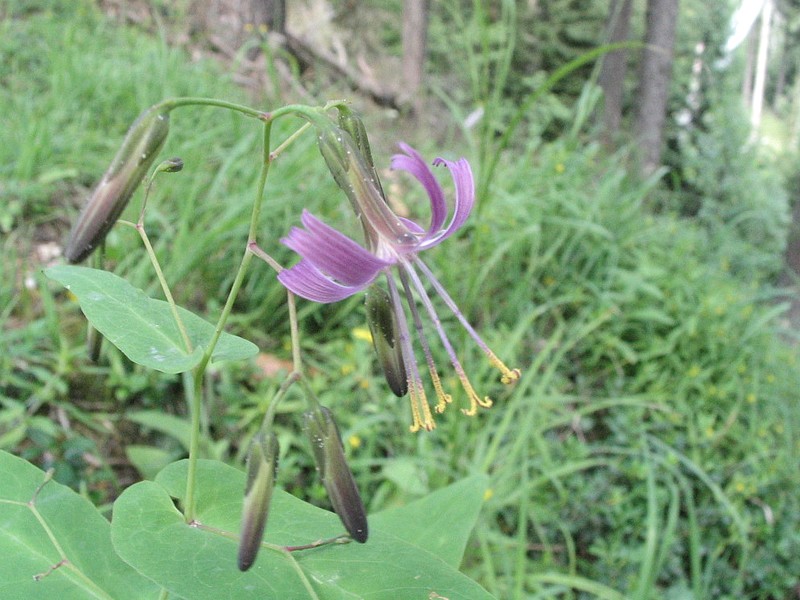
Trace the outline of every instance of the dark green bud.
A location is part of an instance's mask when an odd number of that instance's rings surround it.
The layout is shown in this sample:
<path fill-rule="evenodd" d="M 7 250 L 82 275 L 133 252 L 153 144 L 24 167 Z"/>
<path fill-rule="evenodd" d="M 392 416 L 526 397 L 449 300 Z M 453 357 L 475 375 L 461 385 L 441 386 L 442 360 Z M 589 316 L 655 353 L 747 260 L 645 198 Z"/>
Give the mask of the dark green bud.
<path fill-rule="evenodd" d="M 368 537 L 368 528 L 366 512 L 354 479 L 345 458 L 343 446 L 338 428 L 329 409 L 324 406 L 304 412 L 304 427 L 309 437 L 317 468 L 334 510 L 353 539 L 360 543 L 366 542 Z"/>
<path fill-rule="evenodd" d="M 418 244 L 418 240 L 390 209 L 386 201 L 381 185 L 374 168 L 370 165 L 350 133 L 332 124 L 319 130 L 318 139 L 320 151 L 335 181 L 348 197 L 356 214 L 361 220 L 366 236 L 371 244 L 377 243 L 377 236 L 383 236 L 392 240 L 398 246 Z"/>
<path fill-rule="evenodd" d="M 178 157 L 173 157 L 162 162 L 159 167 L 159 171 L 167 173 L 173 173 L 181 171 L 184 167 L 184 163 L 182 159 Z"/>
<path fill-rule="evenodd" d="M 267 520 L 277 467 L 279 452 L 279 446 L 277 438 L 273 432 L 266 433 L 259 431 L 251 443 L 248 453 L 247 468 L 247 481 L 244 496 L 239 547 L 237 560 L 239 569 L 244 572 L 251 567 L 255 560 L 260 547 Z"/>
<path fill-rule="evenodd" d="M 100 244 L 119 217 L 138 186 L 143 180 L 165 142 L 169 131 L 169 114 L 160 107 L 151 107 L 139 116 L 129 130 L 120 149 L 81 213 L 72 229 L 65 251 L 65 256 L 70 263 L 78 263 L 85 259 Z"/>
<path fill-rule="evenodd" d="M 320 151 L 327 165 L 338 185 L 344 189 L 348 187 L 348 177 L 347 173 L 350 167 L 350 163 L 346 147 L 346 138 L 347 134 L 335 126 L 332 126 L 327 128 L 320 130 L 318 136 L 318 143 Z"/>
<path fill-rule="evenodd" d="M 371 285 L 366 294 L 366 302 L 367 320 L 371 334 L 373 345 L 387 382 L 394 394 L 399 397 L 406 395 L 408 388 L 408 383 L 399 336 L 399 328 L 394 307 L 388 294 L 384 289 L 377 285 Z"/>
<path fill-rule="evenodd" d="M 370 170 L 371 174 L 376 186 L 382 197 L 385 197 L 377 172 L 375 168 L 370 145 L 366 129 L 362 120 L 358 114 L 346 107 L 339 107 L 339 125 L 341 129 L 349 134 Z"/>

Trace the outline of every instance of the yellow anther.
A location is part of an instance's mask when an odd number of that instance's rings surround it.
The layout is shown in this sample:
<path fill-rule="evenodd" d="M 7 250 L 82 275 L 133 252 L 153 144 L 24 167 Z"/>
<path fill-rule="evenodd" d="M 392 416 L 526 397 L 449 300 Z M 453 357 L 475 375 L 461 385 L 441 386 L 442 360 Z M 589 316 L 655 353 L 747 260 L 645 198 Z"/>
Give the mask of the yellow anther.
<path fill-rule="evenodd" d="M 437 404 L 434 411 L 441 414 L 446 408 L 447 404 L 452 403 L 452 396 L 444 391 L 440 378 L 434 368 L 430 368 L 430 373 L 433 384 L 438 400 Z"/>
<path fill-rule="evenodd" d="M 519 368 L 509 369 L 493 352 L 489 351 L 487 354 L 491 365 L 501 371 L 501 382 L 504 384 L 510 384 L 517 381 L 521 377 L 521 372 Z"/>
<path fill-rule="evenodd" d="M 486 408 L 490 407 L 493 403 L 489 397 L 481 398 L 477 395 L 465 373 L 459 371 L 458 375 L 461 382 L 462 386 L 470 400 L 470 408 L 462 409 L 462 413 L 468 416 L 474 416 L 477 412 L 478 406 Z"/>
<path fill-rule="evenodd" d="M 422 428 L 428 431 L 434 430 L 435 426 L 426 397 L 424 390 L 417 382 L 409 381 L 409 394 L 412 413 L 412 424 L 409 429 L 413 433 L 417 432 Z"/>

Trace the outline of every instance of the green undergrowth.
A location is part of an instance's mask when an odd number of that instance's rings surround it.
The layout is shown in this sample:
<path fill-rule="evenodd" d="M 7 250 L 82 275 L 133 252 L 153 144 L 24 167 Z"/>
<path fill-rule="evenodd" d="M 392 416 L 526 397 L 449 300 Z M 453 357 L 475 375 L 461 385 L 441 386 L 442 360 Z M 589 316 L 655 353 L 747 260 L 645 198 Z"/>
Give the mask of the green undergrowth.
<path fill-rule="evenodd" d="M 747 254 L 750 230 L 723 218 L 691 219 L 651 209 L 658 183 L 626 176 L 625 154 L 614 155 L 576 134 L 504 155 L 479 213 L 458 236 L 423 257 L 496 353 L 524 373 L 515 388 L 507 390 L 444 306 L 437 307 L 477 390 L 493 397 L 495 406 L 470 419 L 451 406 L 433 433 L 410 435 L 407 402 L 390 395 L 374 361 L 359 297 L 329 307 L 299 303 L 311 386 L 338 418 L 350 461 L 370 513 L 409 503 L 469 474 L 487 473 L 491 482 L 481 517 L 461 568 L 498 598 L 784 598 L 800 574 L 800 504 L 798 486 L 800 364 L 777 327 L 784 308 L 764 266 L 778 257 Z M 131 483 L 186 455 L 184 405 L 177 378 L 142 370 L 108 347 L 97 365 L 86 360 L 84 322 L 73 299 L 44 282 L 35 250 L 41 239 L 60 243 L 89 189 L 101 175 L 132 120 L 148 105 L 171 95 L 208 95 L 247 101 L 220 65 L 209 59 L 193 60 L 149 33 L 109 22 L 88 2 L 12 3 L 0 24 L 0 104 L 8 117 L 0 131 L 0 223 L 4 260 L 0 262 L 0 447 L 56 472 L 55 477 L 103 507 Z M 242 252 L 259 160 L 259 125 L 209 108 L 176 112 L 164 156 L 180 155 L 187 168 L 157 180 L 145 223 L 179 302 L 215 319 Z M 283 291 L 265 265 L 256 266 L 245 284 L 229 330 L 258 344 L 261 362 L 216 365 L 210 374 L 213 397 L 203 425 L 210 436 L 203 455 L 238 465 L 281 376 L 265 374 L 265 363 L 286 369 L 288 330 Z M 278 241 L 306 207 L 333 223 L 347 225 L 350 210 L 327 177 L 312 136 L 307 134 L 280 156 L 268 182 L 261 238 L 264 248 L 283 261 L 291 260 Z M 276 419 L 282 451 L 278 484 L 291 493 L 326 506 L 299 424 L 302 403 L 290 394 Z M 160 297 L 133 230 L 117 227 L 108 238 L 109 269 Z M 412 181 L 391 177 L 391 188 L 415 216 L 422 200 Z M 444 351 L 434 348 L 445 386 L 464 402 Z M 408 139 L 427 156 L 457 157 L 467 150 L 434 148 Z M 779 206 L 761 222 L 774 230 L 782 226 Z M 127 216 L 135 219 L 137 199 Z"/>

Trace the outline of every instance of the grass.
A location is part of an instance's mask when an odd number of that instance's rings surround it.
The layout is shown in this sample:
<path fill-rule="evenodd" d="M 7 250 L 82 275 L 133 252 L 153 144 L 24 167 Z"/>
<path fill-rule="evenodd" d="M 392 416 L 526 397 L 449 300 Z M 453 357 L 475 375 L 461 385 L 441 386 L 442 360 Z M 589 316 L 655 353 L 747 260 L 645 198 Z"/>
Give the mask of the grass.
<path fill-rule="evenodd" d="M 493 483 L 462 569 L 499 598 L 582 597 L 617 598 L 785 598 L 796 584 L 800 557 L 798 484 L 800 366 L 793 351 L 775 332 L 782 308 L 767 278 L 752 278 L 766 257 L 747 253 L 753 244 L 739 222 L 719 217 L 691 220 L 647 210 L 657 182 L 639 182 L 626 176 L 624 155 L 609 156 L 577 129 L 561 138 L 501 156 L 485 205 L 463 234 L 429 254 L 429 263 L 495 352 L 524 373 L 514 390 L 502 390 L 494 373 L 454 322 L 445 323 L 477 389 L 494 395 L 495 406 L 471 420 L 450 409 L 432 435 L 408 435 L 407 403 L 388 394 L 366 341 L 359 335 L 365 317 L 358 298 L 331 306 L 300 305 L 304 351 L 313 369 L 311 383 L 323 403 L 335 409 L 369 511 L 403 503 L 472 472 L 489 472 Z M 43 282 L 34 250 L 41 239 L 60 241 L 88 189 L 102 173 L 131 121 L 141 110 L 168 95 L 214 95 L 237 101 L 246 97 L 212 60 L 192 61 L 155 35 L 109 22 L 88 1 L 11 4 L 0 24 L 0 102 L 8 118 L 0 130 L 0 174 L 8 200 L 0 210 L 4 257 L 1 265 L 0 444 L 43 467 L 55 465 L 57 478 L 105 504 L 138 475 L 125 448 L 135 446 L 182 454 L 180 419 L 153 420 L 153 411 L 184 417 L 176 379 L 143 371 L 108 349 L 99 366 L 85 360 L 84 326 L 72 301 Z M 259 127 L 217 111 L 177 112 L 164 156 L 179 154 L 188 165 L 182 173 L 158 180 L 146 224 L 180 303 L 216 315 L 244 242 L 258 159 Z M 349 217 L 308 136 L 280 158 L 270 180 L 262 234 L 270 252 L 285 260 L 277 241 L 305 207 L 345 224 Z M 238 464 L 276 382 L 251 365 L 226 365 L 213 372 L 213 408 L 207 416 L 208 453 Z M 280 359 L 288 358 L 284 296 L 268 269 L 256 269 L 248 280 L 230 328 Z M 325 491 L 307 483 L 313 465 L 296 422 L 300 404 L 290 397 L 277 420 L 283 449 L 279 485 L 322 503 Z M 108 239 L 110 266 L 133 283 L 158 294 L 135 235 L 120 227 Z M 764 219 L 775 237 L 781 220 Z M 445 386 L 457 389 L 451 373 L 443 372 Z"/>

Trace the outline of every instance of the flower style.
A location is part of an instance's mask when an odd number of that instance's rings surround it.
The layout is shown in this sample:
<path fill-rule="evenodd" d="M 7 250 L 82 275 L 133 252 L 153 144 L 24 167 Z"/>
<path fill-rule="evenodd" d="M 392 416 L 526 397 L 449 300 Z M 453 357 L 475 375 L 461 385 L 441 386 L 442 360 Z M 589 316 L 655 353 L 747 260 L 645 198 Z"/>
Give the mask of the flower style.
<path fill-rule="evenodd" d="M 436 411 L 441 413 L 452 399 L 443 389 L 424 330 L 415 294 L 436 331 L 469 399 L 469 407 L 461 410 L 468 415 L 476 414 L 478 406 L 489 407 L 493 403 L 489 397 L 480 398 L 474 390 L 446 334 L 423 282 L 423 277 L 453 313 L 495 367 L 501 371 L 503 384 L 518 380 L 519 370 L 509 369 L 487 346 L 462 314 L 449 294 L 419 257 L 419 253 L 440 244 L 461 228 L 474 206 L 475 190 L 471 167 L 464 158 L 453 162 L 438 157 L 432 164 L 445 166 L 452 174 L 455 190 L 452 215 L 447 223 L 449 209 L 442 188 L 418 152 L 406 144 L 399 144 L 401 152 L 392 157 L 392 168 L 408 172 L 420 182 L 429 196 L 432 217 L 427 228 L 393 213 L 386 202 L 377 177 L 350 136 L 338 129 L 335 141 L 338 146 L 327 152 L 321 135 L 320 146 L 336 180 L 349 197 L 363 226 L 368 248 L 362 246 L 305 210 L 301 217 L 303 228 L 294 227 L 281 242 L 302 257 L 296 265 L 279 273 L 278 278 L 283 285 L 298 296 L 321 303 L 336 302 L 367 289 L 382 275 L 386 277 L 389 293 L 387 302 L 395 316 L 396 340 L 390 325 L 380 328 L 392 348 L 398 343 L 400 370 L 406 381 L 401 385 L 393 384 L 387 371 L 387 378 L 398 397 L 409 391 L 413 418 L 411 431 L 435 427 L 413 351 L 407 319 L 401 303 L 401 291 L 406 300 L 438 400 Z M 401 287 L 396 284 L 393 272 L 397 273 Z M 373 338 L 381 334 L 373 327 Z"/>

